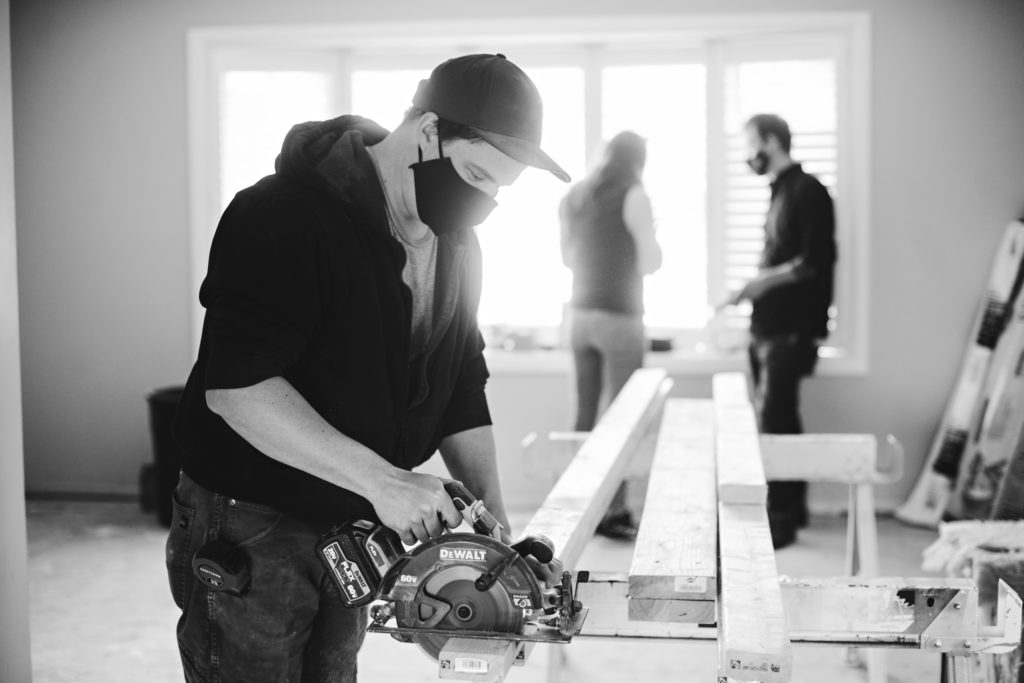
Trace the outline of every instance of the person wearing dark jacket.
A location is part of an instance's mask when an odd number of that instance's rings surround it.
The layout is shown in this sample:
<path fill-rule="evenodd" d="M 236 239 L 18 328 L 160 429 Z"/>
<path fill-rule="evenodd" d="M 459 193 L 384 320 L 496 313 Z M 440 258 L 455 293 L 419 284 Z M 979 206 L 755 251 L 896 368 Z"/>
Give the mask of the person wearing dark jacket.
<path fill-rule="evenodd" d="M 771 177 L 771 198 L 765 226 L 765 242 L 758 275 L 732 296 L 730 304 L 746 299 L 751 301 L 749 360 L 755 389 L 755 403 L 760 431 L 771 434 L 799 434 L 804 430 L 799 412 L 799 383 L 815 369 L 819 344 L 828 336 L 829 311 L 833 298 L 834 269 L 837 258 L 833 201 L 827 189 L 790 157 L 791 133 L 787 122 L 775 114 L 757 114 L 744 126 L 749 154 L 747 163 L 755 173 Z M 798 529 L 807 525 L 806 482 L 769 482 L 768 515 L 775 547 L 781 548 L 795 541 Z"/>
<path fill-rule="evenodd" d="M 566 182 L 569 176 L 539 148 L 542 118 L 540 95 L 527 75 L 501 55 L 471 55 L 446 61 L 421 83 L 403 122 L 392 133 L 357 115 L 297 125 L 286 137 L 273 174 L 237 194 L 223 214 L 214 238 L 199 299 L 206 310 L 199 351 L 178 411 L 176 434 L 185 455 L 167 547 L 167 564 L 173 597 L 182 611 L 177 637 L 187 681 L 355 681 L 357 655 L 366 627 L 366 609 L 346 609 L 313 551 L 318 538 L 331 525 L 359 519 L 377 521 L 395 530 L 407 545 L 437 536 L 462 522 L 439 477 L 411 471 L 439 450 L 452 476 L 462 481 L 502 523 L 508 541 L 509 526 L 497 474 L 491 421 L 484 389 L 488 374 L 476 318 L 481 282 L 480 249 L 473 229 L 493 209 L 498 188 L 513 183 L 527 165 L 548 170 Z M 217 539 L 242 552 L 252 574 L 249 589 L 241 596 L 211 590 L 192 573 L 191 558 L 209 539 Z M 533 563 L 538 575 L 549 580 L 555 568 Z"/>

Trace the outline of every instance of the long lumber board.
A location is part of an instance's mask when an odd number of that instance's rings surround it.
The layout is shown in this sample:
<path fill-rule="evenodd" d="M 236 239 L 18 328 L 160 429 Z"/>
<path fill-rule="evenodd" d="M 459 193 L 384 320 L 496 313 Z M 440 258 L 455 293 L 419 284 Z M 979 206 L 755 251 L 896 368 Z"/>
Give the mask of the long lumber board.
<path fill-rule="evenodd" d="M 587 572 L 577 573 L 576 596 L 588 610 L 582 633 L 595 636 L 616 635 L 627 637 L 673 637 L 688 638 L 693 628 L 700 626 L 711 633 L 710 639 L 716 636 L 717 608 L 715 601 L 697 600 L 634 599 L 630 594 L 628 574 L 614 572 Z"/>
<path fill-rule="evenodd" d="M 704 399 L 669 399 L 665 407 L 649 478 L 649 484 L 629 575 L 630 612 L 649 612 L 652 606 L 643 601 L 654 599 L 715 601 L 717 594 L 717 512 L 714 441 L 714 407 L 711 400 Z"/>
<path fill-rule="evenodd" d="M 871 434 L 822 434 L 776 435 L 761 434 L 759 441 L 765 475 L 768 480 L 812 480 L 854 483 L 873 482 L 876 476 L 877 450 L 877 438 Z"/>
<path fill-rule="evenodd" d="M 526 528 L 524 535 L 541 534 L 552 540 L 558 558 L 570 569 L 574 566 L 594 532 L 617 489 L 630 459 L 651 423 L 660 413 L 671 384 L 664 369 L 651 368 L 636 371 L 608 408 Z"/>
<path fill-rule="evenodd" d="M 752 681 L 771 683 L 788 681 L 791 670 L 791 650 L 779 580 L 765 506 L 719 503 L 720 581 L 719 620 L 719 680 Z"/>
<path fill-rule="evenodd" d="M 713 390 L 716 438 L 717 476 L 718 502 L 728 504 L 765 504 L 767 499 L 767 484 L 761 456 L 758 430 L 753 409 L 748 396 L 746 376 L 742 373 L 720 373 L 713 376 Z"/>
<path fill-rule="evenodd" d="M 672 383 L 667 377 L 664 369 L 641 369 L 634 373 L 602 416 L 526 528 L 523 535 L 544 535 L 553 542 L 556 555 L 568 570 L 575 566 L 621 482 L 628 464 L 649 428 L 661 412 Z M 503 680 L 511 665 L 505 655 L 515 650 L 513 641 L 490 640 L 483 649 L 488 656 L 488 675 L 497 674 L 492 680 Z M 478 674 L 467 671 L 452 671 L 442 676 L 457 680 L 481 680 Z M 652 604 L 652 613 L 665 614 L 679 613 L 670 608 L 668 612 Z M 456 659 L 458 652 L 448 651 L 449 660 Z M 529 655 L 528 648 L 522 655 L 523 662 Z M 474 660 L 482 659 L 474 653 Z"/>

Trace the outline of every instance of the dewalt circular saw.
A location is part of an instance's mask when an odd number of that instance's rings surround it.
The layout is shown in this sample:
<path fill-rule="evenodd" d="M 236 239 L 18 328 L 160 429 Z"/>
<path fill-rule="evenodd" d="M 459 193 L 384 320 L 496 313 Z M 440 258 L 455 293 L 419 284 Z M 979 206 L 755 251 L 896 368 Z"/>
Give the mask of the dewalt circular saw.
<path fill-rule="evenodd" d="M 549 589 L 538 579 L 525 558 L 531 556 L 544 565 L 553 559 L 555 550 L 548 539 L 536 535 L 509 545 L 500 541 L 500 525 L 479 500 L 475 499 L 460 482 L 447 482 L 445 488 L 474 533 L 449 533 L 405 550 L 393 530 L 363 520 L 334 527 L 318 543 L 317 550 L 346 605 L 353 607 L 372 603 L 370 632 L 387 632 L 397 639 L 415 644 L 432 658 L 437 660 L 451 637 L 510 640 L 517 642 L 567 642 L 580 631 L 586 610 L 574 598 L 569 572 L 564 572 L 558 585 Z"/>

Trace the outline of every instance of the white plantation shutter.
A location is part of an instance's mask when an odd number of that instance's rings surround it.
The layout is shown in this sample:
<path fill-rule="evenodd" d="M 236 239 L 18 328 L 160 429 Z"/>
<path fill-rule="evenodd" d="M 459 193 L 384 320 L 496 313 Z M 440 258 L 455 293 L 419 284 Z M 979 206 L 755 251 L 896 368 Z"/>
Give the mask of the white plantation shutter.
<path fill-rule="evenodd" d="M 750 19 L 750 26 L 732 31 L 717 26 L 702 34 L 688 26 L 683 44 L 674 38 L 649 41 L 631 33 L 616 37 L 614 31 L 554 45 L 541 35 L 523 34 L 517 57 L 539 87 L 545 103 L 544 146 L 576 179 L 583 177 L 600 140 L 626 128 L 649 138 L 645 186 L 653 204 L 664 267 L 645 281 L 646 323 L 650 336 L 672 338 L 678 356 L 685 361 L 705 355 L 714 360 L 742 348 L 749 306 L 714 315 L 714 304 L 757 274 L 769 197 L 768 181 L 746 168 L 743 123 L 754 113 L 769 112 L 783 116 L 793 128 L 793 157 L 828 187 L 836 203 L 839 255 L 832 335 L 823 355 L 842 362 L 842 372 L 863 372 L 867 339 L 867 239 L 870 99 L 866 19 L 819 19 L 800 27 Z M 236 191 L 269 172 L 283 136 L 292 123 L 350 112 L 368 115 L 387 127 L 397 125 L 418 82 L 434 64 L 473 41 L 438 42 L 437 37 L 413 46 L 404 34 L 350 44 L 344 41 L 311 48 L 302 41 L 284 46 L 264 38 L 238 44 L 233 37 L 203 42 L 195 56 L 200 70 L 190 75 L 190 96 L 197 100 L 192 122 L 193 280 L 196 289 L 204 276 L 210 237 L 225 204 Z M 540 171 L 528 169 L 514 186 L 501 189 L 498 208 L 479 232 L 487 263 L 479 319 L 491 344 L 548 347 L 562 343 L 562 315 L 571 279 L 559 256 L 557 205 L 567 188 Z"/>
<path fill-rule="evenodd" d="M 722 223 L 719 238 L 720 265 L 713 271 L 719 273 L 721 292 L 735 291 L 757 274 L 764 238 L 763 228 L 770 198 L 769 179 L 753 174 L 745 163 L 747 153 L 743 128 L 748 118 L 759 113 L 775 113 L 787 120 L 792 132 L 792 157 L 825 185 L 835 200 L 839 191 L 837 166 L 838 158 L 837 69 L 835 60 L 827 58 L 796 59 L 789 58 L 782 60 L 748 60 L 726 62 L 723 66 L 723 99 L 724 129 L 723 142 Z M 728 319 L 729 326 L 745 326 L 749 308 L 741 308 Z"/>

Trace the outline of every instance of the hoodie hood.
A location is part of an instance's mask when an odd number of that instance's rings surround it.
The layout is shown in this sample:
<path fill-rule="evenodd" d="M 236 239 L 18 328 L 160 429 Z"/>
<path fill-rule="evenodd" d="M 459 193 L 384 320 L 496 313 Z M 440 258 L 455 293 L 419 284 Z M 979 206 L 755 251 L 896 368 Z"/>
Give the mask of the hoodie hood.
<path fill-rule="evenodd" d="M 374 166 L 366 150 L 366 146 L 371 146 L 384 139 L 389 131 L 370 120 L 359 116 L 347 115 L 325 121 L 304 123 L 293 126 L 286 136 L 280 153 L 275 162 L 275 171 L 280 175 L 350 204 L 356 203 L 358 198 L 372 198 L 382 194 Z"/>

